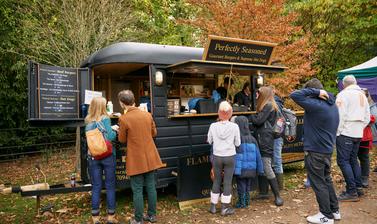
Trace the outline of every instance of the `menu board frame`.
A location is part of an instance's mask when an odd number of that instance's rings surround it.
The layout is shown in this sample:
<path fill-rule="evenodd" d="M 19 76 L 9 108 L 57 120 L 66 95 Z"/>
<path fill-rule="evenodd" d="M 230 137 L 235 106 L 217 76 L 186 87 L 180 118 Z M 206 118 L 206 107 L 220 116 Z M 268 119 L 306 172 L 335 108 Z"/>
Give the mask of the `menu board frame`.
<path fill-rule="evenodd" d="M 28 120 L 33 122 L 36 121 L 70 121 L 74 122 L 83 120 L 82 113 L 80 105 L 84 103 L 84 93 L 86 89 L 91 91 L 90 68 L 78 68 L 64 67 L 41 64 L 31 61 L 29 61 L 28 76 Z M 42 84 L 43 78 L 45 82 Z"/>

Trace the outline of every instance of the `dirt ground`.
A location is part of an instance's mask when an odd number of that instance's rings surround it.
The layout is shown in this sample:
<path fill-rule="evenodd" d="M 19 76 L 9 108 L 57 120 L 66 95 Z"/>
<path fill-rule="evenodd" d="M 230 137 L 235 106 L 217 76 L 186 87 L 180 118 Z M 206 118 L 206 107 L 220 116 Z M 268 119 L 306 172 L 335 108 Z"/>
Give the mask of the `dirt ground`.
<path fill-rule="evenodd" d="M 273 206 L 273 200 L 263 201 L 252 201 L 251 207 L 244 209 L 237 209 L 235 215 L 223 218 L 220 214 L 212 215 L 205 211 L 209 205 L 204 205 L 192 212 L 190 218 L 186 220 L 179 219 L 175 220 L 175 217 L 169 216 L 160 217 L 160 221 L 163 223 L 217 223 L 240 224 L 271 223 L 290 224 L 288 223 L 302 224 L 306 223 L 306 216 L 314 214 L 318 212 L 318 207 L 313 190 L 311 189 L 295 189 L 282 192 L 282 196 L 284 200 L 284 206 L 280 207 Z M 346 202 L 340 203 L 340 209 L 342 220 L 336 223 L 353 224 L 368 224 L 377 223 L 377 173 L 372 173 L 370 187 L 365 192 L 365 196 L 358 202 Z M 338 192 L 341 190 L 339 187 Z"/>
<path fill-rule="evenodd" d="M 237 209 L 234 215 L 227 217 L 223 217 L 219 214 L 213 215 L 207 212 L 210 201 L 195 205 L 192 209 L 180 211 L 173 190 L 159 190 L 158 203 L 158 223 L 168 224 L 211 223 L 245 224 L 258 223 L 306 223 L 306 216 L 317 213 L 318 208 L 312 188 L 307 189 L 302 186 L 305 174 L 302 163 L 292 165 L 284 166 L 286 189 L 281 193 L 284 200 L 284 206 L 280 207 L 273 206 L 273 196 L 270 200 L 262 201 L 251 200 L 251 207 L 244 209 Z M 41 215 L 35 215 L 35 199 L 22 197 L 18 194 L 0 195 L 0 223 L 87 223 L 90 218 L 90 205 L 91 199 L 89 192 L 72 194 L 47 196 L 42 198 L 42 207 L 53 207 Z M 68 182 L 70 175 L 74 169 L 73 160 L 75 162 L 74 151 L 51 155 L 47 160 L 44 156 L 25 158 L 14 162 L 0 163 L 0 183 L 24 184 L 30 182 L 30 171 L 34 170 L 35 163 L 39 163 L 48 177 L 48 183 L 55 183 Z M 340 203 L 340 210 L 343 219 L 336 223 L 350 223 L 354 224 L 377 223 L 377 173 L 370 172 L 370 187 L 365 190 L 365 194 L 359 202 L 348 202 Z M 117 213 L 122 223 L 127 223 L 133 212 L 130 191 L 122 191 L 117 193 Z M 338 193 L 344 188 L 344 181 L 336 164 L 333 160 L 333 179 Z M 376 149 L 373 149 L 371 157 L 371 169 L 377 165 Z M 105 213 L 105 206 L 102 206 L 102 212 Z"/>

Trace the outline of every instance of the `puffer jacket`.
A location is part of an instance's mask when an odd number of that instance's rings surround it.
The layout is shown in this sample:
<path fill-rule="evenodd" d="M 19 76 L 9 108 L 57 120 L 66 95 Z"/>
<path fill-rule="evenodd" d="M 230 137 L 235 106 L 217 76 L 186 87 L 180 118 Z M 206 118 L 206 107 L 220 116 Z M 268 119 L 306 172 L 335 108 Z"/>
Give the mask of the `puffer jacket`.
<path fill-rule="evenodd" d="M 268 157 L 272 158 L 273 156 L 274 136 L 272 128 L 274 125 L 276 118 L 276 112 L 273 108 L 271 103 L 267 103 L 259 113 L 255 115 L 251 115 L 249 118 L 255 128 L 255 136 L 258 142 L 259 148 L 260 148 L 260 152 L 262 157 Z"/>
<path fill-rule="evenodd" d="M 244 116 L 237 116 L 235 119 L 235 123 L 239 126 L 240 130 L 241 138 L 241 144 L 236 150 L 237 154 L 236 155 L 235 171 L 234 174 L 239 176 L 242 178 L 248 178 L 255 177 L 257 173 L 262 175 L 264 172 L 261 157 L 256 139 L 251 135 L 249 128 L 248 119 Z"/>

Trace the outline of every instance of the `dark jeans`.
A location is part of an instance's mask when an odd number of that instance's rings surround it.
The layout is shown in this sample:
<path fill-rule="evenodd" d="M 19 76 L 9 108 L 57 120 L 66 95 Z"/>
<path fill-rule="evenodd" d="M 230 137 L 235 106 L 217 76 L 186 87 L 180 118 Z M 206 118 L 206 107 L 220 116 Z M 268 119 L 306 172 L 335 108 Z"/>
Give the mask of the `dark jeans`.
<path fill-rule="evenodd" d="M 105 177 L 104 183 L 106 188 L 106 194 L 107 210 L 109 214 L 114 214 L 116 209 L 115 188 L 116 179 L 115 178 L 115 169 L 116 165 L 115 160 L 115 156 L 112 155 L 108 157 L 101 160 L 94 160 L 90 158 L 88 159 L 89 165 L 89 170 L 91 178 L 92 188 L 92 215 L 99 215 L 100 211 L 100 196 L 102 188 L 103 181 L 102 179 L 104 173 Z"/>
<path fill-rule="evenodd" d="M 339 207 L 337 197 L 334 188 L 331 176 L 331 154 L 327 154 L 305 151 L 305 165 L 307 172 L 307 176 L 310 181 L 312 188 L 315 193 L 316 197 L 319 207 L 320 212 L 328 218 L 333 219 L 334 217 L 332 213 L 338 211 Z"/>
<path fill-rule="evenodd" d="M 252 178 L 241 178 L 237 176 L 236 178 L 237 186 L 237 190 L 238 194 L 243 194 L 249 192 L 250 192 L 251 182 L 252 182 Z"/>
<path fill-rule="evenodd" d="M 346 184 L 346 192 L 349 194 L 357 194 L 357 187 L 362 187 L 361 182 L 361 171 L 357 156 L 358 154 L 359 146 L 361 138 L 354 138 L 341 135 L 336 138 L 337 158 L 337 163 L 341 170 L 345 180 Z"/>
<path fill-rule="evenodd" d="M 157 194 L 155 184 L 155 171 L 151 171 L 153 172 L 150 172 L 138 175 L 130 176 L 130 181 L 133 194 L 133 203 L 135 210 L 135 220 L 139 222 L 142 221 L 144 209 L 143 188 L 144 185 L 146 188 L 147 195 L 148 199 L 148 215 L 153 216 L 151 215 L 156 215 Z"/>
<path fill-rule="evenodd" d="M 367 148 L 359 147 L 358 156 L 358 158 L 360 162 L 361 172 L 361 176 L 368 177 L 370 172 L 370 166 L 369 153 L 369 149 Z"/>
<path fill-rule="evenodd" d="M 235 166 L 235 156 L 230 156 L 224 157 L 216 156 L 214 155 L 213 163 L 214 175 L 214 179 L 212 187 L 212 192 L 216 194 L 220 193 L 222 179 L 223 179 L 223 188 L 224 190 L 222 195 L 227 196 L 231 195 L 232 191 L 232 180 L 234 172 Z M 224 171 L 224 173 L 223 178 L 222 175 L 222 171 Z"/>

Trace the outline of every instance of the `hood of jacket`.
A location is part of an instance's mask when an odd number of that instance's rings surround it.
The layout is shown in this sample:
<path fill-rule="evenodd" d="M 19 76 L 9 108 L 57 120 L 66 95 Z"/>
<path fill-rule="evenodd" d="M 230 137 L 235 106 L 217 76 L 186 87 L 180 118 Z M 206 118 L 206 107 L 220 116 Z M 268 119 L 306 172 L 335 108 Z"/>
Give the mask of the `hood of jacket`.
<path fill-rule="evenodd" d="M 240 130 L 240 135 L 243 136 L 250 135 L 249 123 L 248 119 L 244 116 L 237 116 L 234 121 L 238 126 Z"/>
<path fill-rule="evenodd" d="M 214 129 L 215 134 L 221 139 L 226 139 L 230 136 L 234 134 L 230 131 L 229 130 L 227 126 L 230 124 L 230 121 L 221 121 L 219 126 L 216 126 L 218 127 Z"/>

